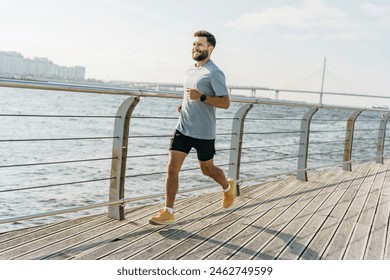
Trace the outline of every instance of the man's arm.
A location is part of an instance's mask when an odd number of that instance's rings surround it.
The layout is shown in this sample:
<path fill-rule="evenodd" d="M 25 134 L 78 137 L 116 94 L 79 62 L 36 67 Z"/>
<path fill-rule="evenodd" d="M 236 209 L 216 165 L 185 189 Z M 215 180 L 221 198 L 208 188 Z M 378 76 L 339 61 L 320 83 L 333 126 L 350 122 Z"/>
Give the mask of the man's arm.
<path fill-rule="evenodd" d="M 229 96 L 217 96 L 215 97 L 211 96 L 207 96 L 206 100 L 204 102 L 213 106 L 218 107 L 216 108 L 228 109 L 230 106 L 230 100 Z"/>
<path fill-rule="evenodd" d="M 204 102 L 218 108 L 227 109 L 230 107 L 230 100 L 229 96 L 207 96 L 205 101 Z M 195 89 L 187 89 L 187 93 L 190 100 L 200 100 L 200 98 L 202 94 L 198 91 Z"/>

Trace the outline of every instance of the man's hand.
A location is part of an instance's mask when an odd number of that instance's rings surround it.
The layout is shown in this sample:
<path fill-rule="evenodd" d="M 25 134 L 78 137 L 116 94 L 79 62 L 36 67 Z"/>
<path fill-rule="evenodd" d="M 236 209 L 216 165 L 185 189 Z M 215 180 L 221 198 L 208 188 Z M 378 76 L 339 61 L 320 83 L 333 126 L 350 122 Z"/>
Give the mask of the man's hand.
<path fill-rule="evenodd" d="M 182 105 L 178 105 L 177 110 L 177 112 L 181 113 L 180 112 L 182 108 Z"/>
<path fill-rule="evenodd" d="M 228 109 L 230 105 L 230 99 L 228 95 L 226 96 L 207 96 L 207 99 L 203 102 L 206 103 L 215 107 L 224 109 Z M 187 95 L 190 100 L 200 100 L 200 98 L 202 94 L 198 91 L 196 89 L 188 88 L 186 90 Z"/>
<path fill-rule="evenodd" d="M 192 100 L 199 100 L 201 95 L 203 95 L 200 92 L 195 89 L 189 88 L 187 88 L 186 91 L 189 99 Z"/>

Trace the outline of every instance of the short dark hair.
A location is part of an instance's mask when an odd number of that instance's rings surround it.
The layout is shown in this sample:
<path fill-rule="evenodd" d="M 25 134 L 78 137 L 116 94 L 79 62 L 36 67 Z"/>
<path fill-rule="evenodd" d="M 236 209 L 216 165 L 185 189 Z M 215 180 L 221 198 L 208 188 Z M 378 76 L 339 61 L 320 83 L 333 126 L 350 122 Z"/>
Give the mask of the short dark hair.
<path fill-rule="evenodd" d="M 203 30 L 200 30 L 194 33 L 194 37 L 206 37 L 208 44 L 214 47 L 216 46 L 216 40 L 214 36 L 214 35 L 207 31 Z"/>

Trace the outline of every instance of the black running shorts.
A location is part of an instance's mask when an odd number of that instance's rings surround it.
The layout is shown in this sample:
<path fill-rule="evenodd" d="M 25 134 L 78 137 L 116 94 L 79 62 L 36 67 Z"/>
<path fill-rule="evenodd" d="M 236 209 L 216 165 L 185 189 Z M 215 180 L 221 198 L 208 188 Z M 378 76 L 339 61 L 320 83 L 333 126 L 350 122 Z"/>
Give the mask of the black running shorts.
<path fill-rule="evenodd" d="M 207 140 L 194 138 L 183 135 L 182 133 L 176 130 L 173 135 L 171 139 L 169 150 L 181 151 L 187 154 L 190 152 L 191 148 L 196 148 L 198 160 L 203 161 L 207 161 L 214 158 L 215 152 L 215 140 Z"/>

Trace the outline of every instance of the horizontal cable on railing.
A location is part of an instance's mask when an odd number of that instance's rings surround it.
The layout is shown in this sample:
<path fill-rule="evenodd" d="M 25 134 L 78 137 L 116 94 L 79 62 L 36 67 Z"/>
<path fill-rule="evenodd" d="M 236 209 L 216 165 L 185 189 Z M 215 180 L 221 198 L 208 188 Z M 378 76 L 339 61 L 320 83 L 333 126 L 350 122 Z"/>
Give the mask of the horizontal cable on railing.
<path fill-rule="evenodd" d="M 47 118 L 122 118 L 119 116 L 113 116 L 95 115 L 37 115 L 19 114 L 0 114 L 1 117 L 28 117 Z"/>
<path fill-rule="evenodd" d="M 320 122 L 343 122 L 343 123 L 347 121 L 348 120 L 338 120 L 330 119 L 326 119 L 316 118 L 315 115 L 311 121 L 312 123 L 317 122 L 315 123 Z"/>
<path fill-rule="evenodd" d="M 113 139 L 117 139 L 120 137 L 74 137 L 72 138 L 47 138 L 27 139 L 0 139 L 0 142 L 31 142 L 50 141 L 66 141 L 85 140 L 96 140 Z"/>
<path fill-rule="evenodd" d="M 126 157 L 128 158 L 138 158 L 153 157 L 164 156 L 168 156 L 168 153 L 162 153 L 160 154 L 151 154 L 135 155 L 130 155 Z"/>
<path fill-rule="evenodd" d="M 275 178 L 281 176 L 290 175 L 295 174 L 299 172 L 311 171 L 323 168 L 333 167 L 337 166 L 341 166 L 345 163 L 349 163 L 360 162 L 366 160 L 370 160 L 378 158 L 380 158 L 383 156 L 373 156 L 375 157 L 370 157 L 358 159 L 351 160 L 349 161 L 337 162 L 319 166 L 308 168 L 296 170 L 290 170 L 283 172 L 269 174 L 258 177 L 254 177 L 242 178 L 237 181 L 237 183 L 242 184 L 243 182 L 259 180 L 269 178 Z M 385 156 L 390 155 L 389 153 Z"/>
<path fill-rule="evenodd" d="M 172 137 L 172 134 L 168 134 L 170 135 L 129 135 L 128 138 L 131 139 L 149 138 L 167 138 Z M 235 133 L 217 133 L 216 136 L 223 136 L 232 135 Z"/>
<path fill-rule="evenodd" d="M 310 156 L 323 155 L 331 154 L 344 153 L 345 151 L 345 149 L 341 150 L 333 151 L 322 152 L 314 153 L 310 153 Z"/>
<path fill-rule="evenodd" d="M 374 119 L 361 119 L 359 118 L 355 121 L 358 122 L 363 122 L 364 121 L 365 122 L 370 121 L 377 122 L 381 120 L 380 118 Z"/>
<path fill-rule="evenodd" d="M 340 143 L 340 144 L 345 142 L 345 139 L 337 139 L 339 140 L 325 141 L 311 141 L 309 142 L 310 146 L 312 144 L 316 145 L 317 144 L 325 144 Z"/>
<path fill-rule="evenodd" d="M 102 181 L 106 181 L 108 180 L 115 179 L 115 177 L 110 177 L 112 178 L 106 178 L 94 179 L 79 181 L 69 182 L 53 184 L 37 186 L 32 187 L 20 188 L 4 190 L 0 190 L 0 193 L 28 190 L 37 189 L 47 188 L 60 186 L 73 185 L 87 183 Z"/>
<path fill-rule="evenodd" d="M 368 128 L 364 129 L 354 129 L 354 131 L 376 131 L 379 129 L 375 128 Z"/>
<path fill-rule="evenodd" d="M 239 118 L 231 117 L 218 117 L 215 119 L 220 120 L 236 120 Z"/>
<path fill-rule="evenodd" d="M 170 135 L 131 135 L 127 137 L 130 139 L 145 138 L 165 138 L 172 137 L 172 134 L 168 134 Z"/>
<path fill-rule="evenodd" d="M 329 119 L 323 119 L 314 117 L 312 120 L 312 122 L 341 122 L 343 123 L 349 121 L 346 119 L 341 120 Z M 376 122 L 380 120 L 381 119 L 359 119 L 359 117 L 356 121 L 356 122 L 361 121 L 372 121 Z"/>
<path fill-rule="evenodd" d="M 133 178 L 146 176 L 161 175 L 166 174 L 167 171 L 165 169 L 164 171 L 160 171 L 149 173 L 142 173 L 138 174 L 126 175 L 125 178 Z M 197 167 L 189 168 L 185 168 L 180 170 L 180 172 L 184 172 L 198 170 L 201 168 L 198 165 Z M 219 167 L 228 166 L 233 164 L 218 164 Z"/>
<path fill-rule="evenodd" d="M 268 158 L 263 160 L 249 161 L 241 161 L 241 164 L 250 164 L 263 162 L 268 161 L 276 161 L 286 159 L 297 158 L 301 156 L 297 155 L 295 156 L 289 156 L 277 158 Z"/>
<path fill-rule="evenodd" d="M 274 132 L 245 132 L 244 134 L 258 135 L 262 135 L 279 134 L 290 134 L 301 133 L 305 131 L 276 131 Z"/>
<path fill-rule="evenodd" d="M 376 145 L 374 146 L 366 146 L 363 148 L 354 148 L 354 151 L 367 151 L 367 149 L 371 149 L 372 152 L 375 152 Z"/>
<path fill-rule="evenodd" d="M 236 149 L 234 148 L 220 148 L 218 149 L 217 147 L 216 151 L 218 152 L 219 151 L 231 151 Z"/>
<path fill-rule="evenodd" d="M 116 159 L 115 157 L 112 157 L 108 158 L 104 158 L 86 159 L 75 160 L 59 161 L 51 162 L 33 163 L 16 164 L 8 165 L 0 165 L 0 168 L 22 167 L 34 166 L 51 165 L 60 164 L 77 163 L 86 162 L 99 161 Z"/>
<path fill-rule="evenodd" d="M 361 138 L 357 137 L 353 139 L 355 140 L 353 141 L 359 141 L 372 140 L 376 140 L 379 138 L 375 137 L 359 137 Z"/>
<path fill-rule="evenodd" d="M 285 118 L 258 118 L 248 117 L 244 119 L 246 120 L 245 121 L 249 120 L 252 121 L 301 121 L 302 119 L 289 118 L 283 119 Z"/>
<path fill-rule="evenodd" d="M 160 119 L 164 120 L 169 119 L 178 120 L 178 117 L 176 116 L 146 116 L 134 115 L 130 118 L 141 119 Z M 220 120 L 233 120 L 236 118 L 232 117 L 218 117 L 215 119 Z"/>
<path fill-rule="evenodd" d="M 243 145 L 242 149 L 255 149 L 268 148 L 279 147 L 294 146 L 299 144 L 297 143 L 292 143 L 288 144 L 284 144 L 272 145 L 258 146 L 254 146 L 244 147 Z"/>
<path fill-rule="evenodd" d="M 131 118 L 140 119 L 160 119 L 164 120 L 169 119 L 176 119 L 177 121 L 178 117 L 164 116 L 166 117 L 162 116 L 155 116 L 157 117 L 151 116 L 131 116 Z"/>
<path fill-rule="evenodd" d="M 345 132 L 345 129 L 340 129 L 336 130 L 312 130 L 309 132 L 314 133 L 322 133 L 337 132 Z"/>
<path fill-rule="evenodd" d="M 128 158 L 141 158 L 152 157 L 167 156 L 170 154 L 166 152 L 167 153 L 150 154 L 134 155 L 130 155 L 126 157 Z M 229 151 L 234 150 L 234 148 L 216 148 L 216 151 Z M 191 152 L 190 150 L 190 154 L 194 154 L 197 152 L 192 150 Z"/>

